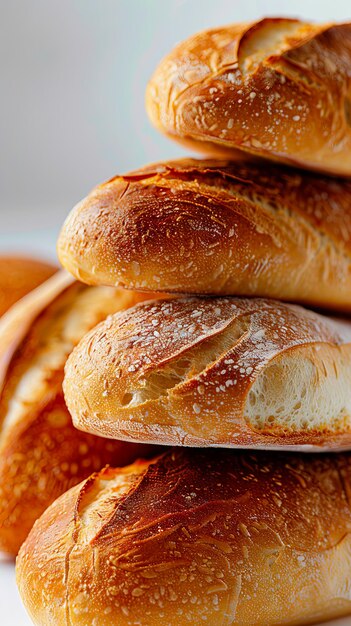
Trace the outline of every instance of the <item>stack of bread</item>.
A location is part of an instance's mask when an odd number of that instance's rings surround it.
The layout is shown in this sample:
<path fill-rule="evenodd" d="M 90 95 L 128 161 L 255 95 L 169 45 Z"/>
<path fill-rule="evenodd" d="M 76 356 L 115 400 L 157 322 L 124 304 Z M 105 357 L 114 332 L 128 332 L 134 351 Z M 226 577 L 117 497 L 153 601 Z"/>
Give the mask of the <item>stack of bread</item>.
<path fill-rule="evenodd" d="M 351 264 L 351 170 L 351 25 L 316 25 L 278 18 L 220 28 L 199 34 L 178 46 L 158 67 L 147 89 L 147 109 L 154 124 L 169 136 L 210 156 L 211 160 L 188 159 L 158 163 L 111 180 L 95 189 L 68 217 L 58 241 L 61 264 L 89 288 L 62 275 L 50 285 L 56 297 L 42 293 L 51 313 L 40 316 L 33 331 L 46 337 L 34 362 L 36 385 L 40 377 L 40 395 L 65 411 L 59 374 L 53 383 L 40 370 L 52 345 L 60 345 L 59 373 L 69 352 L 63 386 L 67 407 L 73 419 L 75 438 L 106 438 L 110 466 L 114 444 L 120 452 L 130 442 L 133 457 L 155 455 L 122 468 L 99 470 L 56 500 L 35 524 L 20 551 L 17 564 L 19 591 L 35 624 L 45 626 L 181 626 L 185 625 L 257 626 L 310 624 L 351 613 L 351 454 L 351 364 Z M 21 395 L 32 384 L 23 368 L 34 359 L 28 344 L 22 364 L 12 366 Z M 6 428 L 16 421 L 16 393 L 12 402 Z M 171 446 L 149 450 L 142 445 Z M 33 318 L 40 310 L 33 301 Z"/>

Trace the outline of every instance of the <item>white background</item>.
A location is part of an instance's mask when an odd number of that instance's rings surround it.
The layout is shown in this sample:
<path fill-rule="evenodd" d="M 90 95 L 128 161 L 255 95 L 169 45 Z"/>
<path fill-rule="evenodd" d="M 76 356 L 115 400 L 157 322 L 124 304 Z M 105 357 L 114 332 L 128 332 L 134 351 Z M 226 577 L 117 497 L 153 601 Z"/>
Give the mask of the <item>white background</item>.
<path fill-rule="evenodd" d="M 144 163 L 184 155 L 184 151 L 156 133 L 149 124 L 144 109 L 144 93 L 146 82 L 157 62 L 174 44 L 196 31 L 230 22 L 254 19 L 264 15 L 287 15 L 318 20 L 351 20 L 351 1 L 344 0 L 189 0 L 0 0 L 0 7 L 0 224 L 0 251 L 29 251 L 55 259 L 55 242 L 60 225 L 71 207 L 97 183 L 117 173 L 140 166 Z M 0 626 L 23 626 L 30 623 L 17 598 L 12 564 L 0 560 Z M 339 623 L 351 625 L 351 618 Z"/>

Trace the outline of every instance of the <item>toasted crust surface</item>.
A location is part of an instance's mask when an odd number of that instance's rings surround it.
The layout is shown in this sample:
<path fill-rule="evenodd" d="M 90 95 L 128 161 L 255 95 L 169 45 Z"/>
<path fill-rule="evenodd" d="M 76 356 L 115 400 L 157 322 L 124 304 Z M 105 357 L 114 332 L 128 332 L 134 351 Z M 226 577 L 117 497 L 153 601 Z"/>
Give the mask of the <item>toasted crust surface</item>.
<path fill-rule="evenodd" d="M 142 300 L 143 295 L 105 287 L 90 288 L 74 281 L 68 274 L 60 272 L 13 307 L 0 321 L 0 549 L 11 554 L 17 554 L 19 548 L 35 521 L 52 501 L 66 490 L 106 464 L 122 465 L 151 453 L 148 447 L 100 438 L 75 429 L 63 398 L 62 385 L 65 361 L 70 352 L 84 334 L 109 314 Z"/>
<path fill-rule="evenodd" d="M 170 137 L 185 143 L 190 147 L 214 155 L 235 156 L 238 150 L 247 154 L 325 173 L 349 177 L 351 173 L 351 93 L 349 68 L 351 60 L 351 24 L 314 24 L 283 18 L 267 18 L 248 24 L 235 24 L 199 33 L 178 45 L 159 65 L 147 88 L 146 105 L 151 120 L 156 127 Z"/>
<path fill-rule="evenodd" d="M 57 268 L 48 263 L 30 258 L 13 256 L 0 256 L 0 316 L 4 314 L 14 303 L 48 279 L 57 271 Z"/>
<path fill-rule="evenodd" d="M 86 431 L 113 438 L 172 445 L 276 448 L 313 450 L 350 448 L 351 444 L 351 408 L 350 399 L 351 351 L 351 327 L 349 322 L 336 321 L 296 306 L 270 300 L 229 298 L 194 298 L 150 301 L 111 317 L 85 336 L 68 359 L 65 370 L 64 391 L 67 404 L 76 426 Z"/>
<path fill-rule="evenodd" d="M 22 598 L 35 624 L 58 626 L 109 626 L 114 623 L 123 626 L 178 626 L 205 623 L 211 626 L 272 626 L 309 624 L 350 613 L 351 520 L 350 501 L 351 462 L 349 454 L 307 456 L 258 453 L 218 450 L 177 450 L 168 452 L 151 462 L 135 464 L 121 470 L 105 470 L 66 493 L 49 508 L 36 524 L 22 548 L 17 561 L 17 579 Z"/>
<path fill-rule="evenodd" d="M 270 166 L 248 166 L 225 161 L 201 161 L 185 159 L 150 166 L 128 175 L 117 177 L 98 187 L 72 211 L 62 230 L 58 246 L 60 259 L 64 266 L 79 279 L 92 284 L 121 285 L 127 288 L 173 292 L 270 297 L 351 312 L 351 183 L 333 180 Z"/>

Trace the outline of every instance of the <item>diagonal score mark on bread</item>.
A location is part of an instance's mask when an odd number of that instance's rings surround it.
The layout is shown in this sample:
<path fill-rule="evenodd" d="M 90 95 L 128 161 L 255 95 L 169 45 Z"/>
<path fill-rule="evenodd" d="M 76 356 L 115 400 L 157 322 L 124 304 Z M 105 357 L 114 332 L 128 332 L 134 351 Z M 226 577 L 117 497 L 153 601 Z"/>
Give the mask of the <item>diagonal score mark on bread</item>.
<path fill-rule="evenodd" d="M 63 368 L 65 361 L 82 334 L 82 328 L 90 329 L 92 316 L 97 323 L 103 319 L 104 313 L 97 315 L 96 307 L 92 307 L 92 303 L 96 300 L 97 293 L 70 280 L 65 294 L 64 292 L 46 308 L 45 315 L 41 310 L 26 339 L 25 344 L 21 346 L 21 359 L 13 362 L 10 380 L 4 387 L 1 399 L 1 413 L 4 418 L 2 422 L 1 434 L 4 438 L 8 430 L 12 428 L 21 421 L 31 405 L 35 407 L 45 406 L 49 400 L 61 392 L 63 376 Z M 105 291 L 105 312 L 112 312 L 115 308 L 110 288 L 101 288 L 100 296 L 102 300 Z M 110 297 L 111 307 L 107 306 Z"/>
<path fill-rule="evenodd" d="M 237 51 L 238 67 L 244 77 L 255 72 L 261 64 L 272 68 L 276 71 L 281 73 L 281 80 L 291 79 L 299 84 L 299 88 L 306 91 L 306 96 L 310 95 L 310 88 L 315 87 L 322 91 L 327 90 L 320 76 L 302 59 L 304 47 L 310 44 L 310 40 L 314 38 L 323 37 L 324 32 L 332 25 L 326 25 L 322 27 L 294 20 L 265 18 L 249 27 L 243 34 L 238 43 Z M 323 60 L 333 73 L 337 69 L 332 60 L 325 56 Z"/>
<path fill-rule="evenodd" d="M 332 617 L 349 611 L 350 602 L 348 586 L 344 583 L 349 566 L 351 520 L 349 503 L 345 500 L 339 472 L 344 470 L 346 483 L 350 481 L 350 464 L 348 455 L 319 455 L 313 456 L 255 453 L 242 451 L 173 449 L 148 463 L 137 463 L 125 469 L 106 469 L 69 491 L 50 507 L 35 527 L 20 553 L 17 568 L 18 583 L 27 607 L 40 624 L 47 624 L 49 615 L 54 624 L 85 624 L 94 618 L 126 626 L 132 622 L 150 626 L 159 622 L 166 624 L 196 624 L 199 619 L 215 624 L 232 624 L 235 617 L 240 625 L 254 623 L 262 626 L 281 623 L 282 606 L 291 623 L 296 623 L 301 615 L 311 622 L 321 614 Z M 36 578 L 44 570 L 43 585 L 34 585 Z M 67 587 L 63 582 L 65 570 Z"/>
<path fill-rule="evenodd" d="M 143 300 L 143 295 L 105 287 L 91 288 L 77 282 L 65 272 L 60 272 L 22 300 L 1 319 L 0 328 L 0 549 L 15 555 L 32 525 L 50 503 L 63 492 L 106 464 L 122 465 L 131 461 L 139 454 L 149 454 L 150 450 L 133 447 L 117 441 L 104 440 L 76 430 L 64 401 L 62 386 L 65 362 L 69 354 L 82 336 L 108 315 Z"/>
<path fill-rule="evenodd" d="M 34 367 L 33 380 L 30 376 L 23 384 L 21 377 L 27 369 L 31 370 L 32 360 L 17 362 L 18 374 L 12 379 L 10 392 L 7 387 L 10 371 L 15 363 L 18 350 L 21 345 L 26 353 L 34 362 L 41 359 L 43 353 L 53 339 L 44 334 L 39 343 L 42 349 L 38 354 L 35 346 L 33 352 L 33 341 L 27 341 L 32 326 L 41 316 L 43 309 L 49 306 L 64 292 L 73 288 L 75 281 L 64 271 L 50 279 L 42 286 L 24 298 L 11 309 L 0 321 L 1 346 L 0 357 L 0 406 L 1 410 L 0 429 L 0 437 L 4 439 L 7 429 L 20 420 L 21 414 L 21 409 L 26 410 L 28 406 L 27 389 L 36 390 L 36 383 L 39 383 L 38 396 L 32 398 L 33 404 L 40 403 L 40 397 L 44 403 L 48 394 L 55 395 L 57 391 L 57 384 L 49 393 L 50 381 L 46 379 L 48 372 L 44 373 L 45 369 L 42 364 Z M 68 354 L 63 346 L 58 345 L 59 353 L 57 357 L 62 367 Z M 8 410 L 11 404 L 10 413 Z"/>
<path fill-rule="evenodd" d="M 94 543 L 109 522 L 105 518 L 112 520 L 118 505 L 129 492 L 135 488 L 138 481 L 138 476 L 142 477 L 147 466 L 146 462 L 138 461 L 134 465 L 121 469 L 118 475 L 108 467 L 102 470 L 99 475 L 93 474 L 80 487 L 74 514 L 71 541 L 67 549 L 65 556 L 64 581 L 65 591 L 65 613 L 67 626 L 72 624 L 71 618 L 70 597 L 71 588 L 74 584 L 70 577 L 70 564 L 73 551 L 82 543 L 88 545 Z M 95 575 L 95 554 L 93 546 L 92 561 L 92 568 Z"/>
<path fill-rule="evenodd" d="M 320 445 L 324 447 L 350 446 L 351 432 L 351 399 L 349 395 L 351 330 L 349 324 L 327 318 L 295 306 L 267 300 L 228 298 L 217 299 L 182 298 L 142 304 L 123 314 L 112 317 L 84 338 L 67 362 L 64 386 L 66 399 L 76 425 L 83 430 L 127 439 L 185 445 L 260 446 Z"/>
<path fill-rule="evenodd" d="M 153 366 L 146 367 L 141 377 L 135 381 L 136 385 L 135 389 L 130 388 L 122 399 L 121 405 L 128 407 L 135 406 L 151 400 L 157 400 L 162 396 L 166 396 L 173 391 L 181 390 L 182 385 L 199 379 L 202 373 L 204 375 L 230 352 L 237 343 L 244 340 L 245 336 L 249 331 L 249 318 L 243 317 L 234 321 L 230 321 L 217 330 L 210 338 L 200 338 L 177 353 L 173 354 L 163 361 L 159 362 L 157 368 Z M 191 329 L 188 333 L 191 337 Z"/>
<path fill-rule="evenodd" d="M 351 57 L 350 24 L 316 24 L 282 18 L 267 18 L 250 23 L 238 23 L 201 32 L 178 44 L 159 64 L 147 87 L 146 104 L 150 119 L 157 129 L 186 146 L 212 156 L 231 156 L 234 160 L 241 151 L 247 158 L 258 157 L 330 174 L 350 177 L 350 157 L 351 133 L 347 118 L 347 100 L 350 96 L 349 66 Z"/>
<path fill-rule="evenodd" d="M 341 374 L 335 370 L 335 362 L 326 356 L 322 362 L 315 364 L 314 348 L 310 351 L 305 348 L 301 360 L 297 363 L 295 351 L 290 355 L 288 347 L 282 356 L 270 355 L 271 364 L 262 359 L 254 381 L 248 393 L 243 410 L 244 416 L 252 429 L 268 430 L 271 423 L 273 429 L 290 431 L 328 427 L 346 429 L 350 426 L 351 403 L 344 407 L 345 396 L 351 375 L 351 369 Z M 151 400 L 158 400 L 175 392 L 186 394 L 186 386 L 199 382 L 202 396 L 207 391 L 202 382 L 207 376 L 212 368 L 217 367 L 227 359 L 238 359 L 237 353 L 239 346 L 246 351 L 245 343 L 252 333 L 255 324 L 253 319 L 259 311 L 251 311 L 249 315 L 242 315 L 212 338 L 203 340 L 158 364 L 157 368 L 153 365 L 145 368 L 140 378 L 135 379 L 133 386 L 128 387 L 120 403 L 126 409 L 139 406 Z M 323 386 L 322 397 L 315 398 L 314 389 L 318 384 Z M 229 378 L 225 383 L 227 386 L 237 381 Z M 341 400 L 341 406 L 336 410 L 338 394 Z M 324 417 L 320 413 L 322 405 Z"/>
<path fill-rule="evenodd" d="M 271 19 L 267 18 L 249 26 L 240 39 L 238 44 L 237 53 L 238 66 L 243 76 L 253 72 L 261 62 L 276 56 L 280 55 L 291 47 L 294 43 L 294 36 L 298 37 L 295 41 L 299 42 L 299 37 L 304 35 L 307 37 L 315 32 L 315 28 L 308 24 L 296 20 L 284 19 Z"/>

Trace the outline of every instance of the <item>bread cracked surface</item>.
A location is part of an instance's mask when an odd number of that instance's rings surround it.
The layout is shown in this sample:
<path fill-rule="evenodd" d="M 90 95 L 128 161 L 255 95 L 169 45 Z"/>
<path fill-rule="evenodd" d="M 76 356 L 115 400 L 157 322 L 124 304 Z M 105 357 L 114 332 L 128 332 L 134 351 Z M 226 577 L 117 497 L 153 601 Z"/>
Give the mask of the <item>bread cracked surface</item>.
<path fill-rule="evenodd" d="M 349 391 L 351 368 L 351 327 L 349 323 L 322 316 L 297 306 L 261 299 L 219 298 L 200 298 L 193 297 L 146 302 L 110 318 L 86 335 L 68 359 L 65 370 L 64 393 L 76 427 L 101 435 L 135 441 L 192 446 L 261 447 L 315 450 L 348 448 L 351 443 L 351 409 Z"/>
<path fill-rule="evenodd" d="M 329 174 L 350 177 L 351 173 L 351 89 L 350 84 L 351 24 L 315 24 L 283 18 L 266 18 L 249 24 L 234 24 L 198 33 L 180 44 L 162 60 L 151 79 L 146 92 L 146 106 L 152 123 L 168 136 L 209 155 L 233 158 L 239 154 L 267 159 Z"/>
<path fill-rule="evenodd" d="M 49 508 L 35 526 L 21 550 L 17 563 L 17 575 L 20 593 L 35 624 L 58 626 L 109 626 L 112 622 L 124 626 L 178 626 L 203 622 L 211 626 L 259 626 L 289 624 L 306 624 L 346 614 L 350 609 L 349 576 L 351 555 L 350 456 L 346 454 L 316 456 L 256 453 L 239 451 L 173 449 L 151 461 L 136 463 L 128 468 L 104 470 L 68 492 Z"/>
<path fill-rule="evenodd" d="M 149 448 L 118 441 L 110 441 L 75 429 L 64 400 L 62 387 L 65 361 L 73 348 L 84 334 L 111 313 L 140 301 L 143 295 L 104 287 L 91 288 L 76 282 L 66 272 L 60 272 L 16 305 L 0 320 L 0 549 L 15 556 L 35 521 L 54 500 L 66 490 L 107 464 L 123 465 L 132 461 L 138 456 L 151 454 Z"/>
<path fill-rule="evenodd" d="M 247 165 L 225 161 L 184 159 L 151 165 L 135 172 L 114 178 L 97 188 L 71 212 L 61 232 L 58 247 L 61 262 L 76 278 L 91 284 L 121 285 L 131 289 L 202 294 L 256 296 L 269 297 L 344 311 L 351 311 L 351 183 L 271 166 Z"/>

